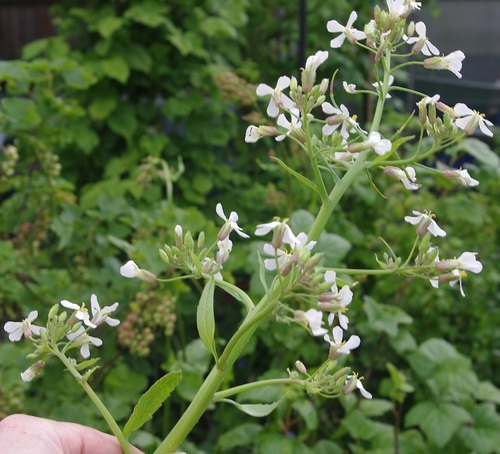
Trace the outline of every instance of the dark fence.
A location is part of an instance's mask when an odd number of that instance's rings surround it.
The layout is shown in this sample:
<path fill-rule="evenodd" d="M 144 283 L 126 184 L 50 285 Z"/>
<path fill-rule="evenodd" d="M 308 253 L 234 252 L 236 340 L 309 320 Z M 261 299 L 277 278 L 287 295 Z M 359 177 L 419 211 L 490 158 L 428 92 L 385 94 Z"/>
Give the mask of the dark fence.
<path fill-rule="evenodd" d="M 0 60 L 19 58 L 22 46 L 34 40 L 53 35 L 55 31 L 51 23 L 49 11 L 51 5 L 56 2 L 53 0 L 0 0 Z"/>

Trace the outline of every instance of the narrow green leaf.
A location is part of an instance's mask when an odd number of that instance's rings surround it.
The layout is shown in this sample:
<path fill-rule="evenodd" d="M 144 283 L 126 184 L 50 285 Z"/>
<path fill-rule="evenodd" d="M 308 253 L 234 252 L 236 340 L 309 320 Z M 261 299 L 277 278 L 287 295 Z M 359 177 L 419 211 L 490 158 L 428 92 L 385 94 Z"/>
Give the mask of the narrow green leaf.
<path fill-rule="evenodd" d="M 33 100 L 23 98 L 13 97 L 11 98 L 5 98 L 0 101 L 0 108 L 5 115 L 8 122 L 14 130 L 29 130 L 39 125 L 41 121 L 41 117 L 38 112 L 36 105 Z"/>
<path fill-rule="evenodd" d="M 271 157 L 272 160 L 277 162 L 279 164 L 288 172 L 302 183 L 308 187 L 313 190 L 320 196 L 322 196 L 321 195 L 318 189 L 314 183 L 305 177 L 288 166 L 282 161 L 278 158 L 274 157 Z"/>
<path fill-rule="evenodd" d="M 197 309 L 197 327 L 201 340 L 217 361 L 218 357 L 215 345 L 215 327 L 214 304 L 214 294 L 215 286 L 213 277 L 210 277 L 207 282 L 203 290 Z"/>
<path fill-rule="evenodd" d="M 180 382 L 182 375 L 181 371 L 172 371 L 158 380 L 141 396 L 124 428 L 123 433 L 126 438 L 128 438 L 132 432 L 137 430 L 144 425 L 161 406 Z"/>
<path fill-rule="evenodd" d="M 250 311 L 255 307 L 253 302 L 249 296 L 242 290 L 238 287 L 228 282 L 220 280 L 216 280 L 215 283 L 217 286 L 221 288 L 236 299 L 244 304 L 248 311 Z"/>
<path fill-rule="evenodd" d="M 220 402 L 226 402 L 231 404 L 238 408 L 241 411 L 251 416 L 256 417 L 264 417 L 270 414 L 279 404 L 281 400 L 274 402 L 270 404 L 241 404 L 237 402 L 230 399 L 221 399 Z"/>

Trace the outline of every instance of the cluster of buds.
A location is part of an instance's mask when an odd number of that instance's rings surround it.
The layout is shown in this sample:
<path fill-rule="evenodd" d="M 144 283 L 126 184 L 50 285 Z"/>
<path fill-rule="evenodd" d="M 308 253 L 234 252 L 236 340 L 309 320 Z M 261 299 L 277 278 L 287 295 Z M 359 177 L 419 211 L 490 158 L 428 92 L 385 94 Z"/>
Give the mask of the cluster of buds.
<path fill-rule="evenodd" d="M 337 370 L 337 361 L 328 359 L 323 365 L 316 369 L 314 373 L 310 375 L 305 365 L 300 361 L 296 361 L 295 366 L 297 370 L 288 370 L 290 378 L 294 380 L 302 380 L 302 385 L 305 391 L 310 395 L 318 395 L 328 398 L 335 398 L 344 395 L 350 394 L 357 389 L 360 391 L 361 395 L 367 399 L 371 399 L 373 395 L 364 388 L 362 381 L 364 379 L 357 374 L 352 372 L 349 367 L 343 367 Z"/>
<path fill-rule="evenodd" d="M 0 178 L 8 178 L 14 175 L 16 165 L 19 158 L 18 149 L 12 145 L 8 145 L 3 148 L 1 153 L 2 157 L 2 161 L 0 163 Z"/>
<path fill-rule="evenodd" d="M 110 316 L 118 307 L 118 303 L 101 308 L 94 293 L 91 297 L 91 315 L 84 304 L 78 305 L 67 300 L 62 300 L 59 304 L 63 307 L 72 311 L 69 315 L 66 311 L 59 312 L 60 306 L 55 304 L 49 311 L 46 327 L 41 327 L 33 323 L 38 316 L 38 311 L 31 311 L 26 319 L 20 322 L 14 321 L 5 322 L 4 329 L 8 334 L 10 342 L 18 342 L 23 336 L 34 344 L 34 352 L 28 355 L 28 358 L 38 360 L 20 375 L 22 380 L 28 382 L 37 376 L 43 369 L 47 358 L 57 353 L 55 349 L 63 354 L 72 349 L 78 348 L 85 361 L 79 363 L 75 358 L 70 358 L 70 362 L 79 370 L 86 369 L 96 363 L 97 359 L 87 359 L 90 355 L 90 345 L 98 347 L 102 345 L 102 339 L 89 335 L 89 331 L 105 323 L 110 326 L 117 326 L 120 322 Z M 88 369 L 83 378 L 85 381 L 96 368 Z"/>

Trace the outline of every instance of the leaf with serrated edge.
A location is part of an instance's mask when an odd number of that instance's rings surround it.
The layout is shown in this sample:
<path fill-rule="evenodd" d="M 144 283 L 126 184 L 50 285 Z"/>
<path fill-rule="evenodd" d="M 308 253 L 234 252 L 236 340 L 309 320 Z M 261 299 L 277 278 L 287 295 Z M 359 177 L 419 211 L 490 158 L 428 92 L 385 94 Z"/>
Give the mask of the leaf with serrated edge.
<path fill-rule="evenodd" d="M 172 371 L 158 380 L 141 396 L 124 428 L 123 432 L 124 436 L 128 439 L 131 433 L 137 430 L 143 426 L 161 406 L 180 382 L 182 375 L 181 371 Z"/>

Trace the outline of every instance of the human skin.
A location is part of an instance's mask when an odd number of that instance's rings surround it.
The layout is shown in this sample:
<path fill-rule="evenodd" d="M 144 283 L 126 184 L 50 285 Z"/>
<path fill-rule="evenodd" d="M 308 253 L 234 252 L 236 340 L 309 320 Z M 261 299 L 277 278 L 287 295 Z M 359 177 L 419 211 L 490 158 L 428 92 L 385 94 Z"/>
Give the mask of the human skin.
<path fill-rule="evenodd" d="M 118 441 L 114 436 L 99 431 L 95 429 L 74 423 L 53 421 L 48 419 L 19 414 L 8 416 L 0 422 L 0 453 L 11 454 L 117 454 L 123 453 Z M 144 454 L 138 448 L 132 448 L 133 454 Z"/>

